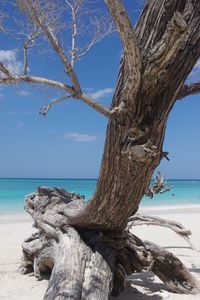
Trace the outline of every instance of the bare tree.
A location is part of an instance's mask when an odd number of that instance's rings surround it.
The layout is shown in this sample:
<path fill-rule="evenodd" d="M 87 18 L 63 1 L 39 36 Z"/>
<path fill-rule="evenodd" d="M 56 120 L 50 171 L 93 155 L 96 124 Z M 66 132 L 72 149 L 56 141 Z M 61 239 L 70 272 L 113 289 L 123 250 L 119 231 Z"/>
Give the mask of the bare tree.
<path fill-rule="evenodd" d="M 104 0 L 119 34 L 123 49 L 123 54 L 113 100 L 110 108 L 103 105 L 82 91 L 75 69 L 75 61 L 87 53 L 94 44 L 111 31 L 110 24 L 102 33 L 99 19 L 95 19 L 96 28 L 92 39 L 83 47 L 76 44 L 78 29 L 77 17 L 82 5 L 85 1 L 68 0 L 64 1 L 18 0 L 20 8 L 32 23 L 38 28 L 62 63 L 71 84 L 27 74 L 27 62 L 25 50 L 24 74 L 14 74 L 4 63 L 0 62 L 1 84 L 30 83 L 44 85 L 64 91 L 64 96 L 46 106 L 42 112 L 44 116 L 54 104 L 70 98 L 74 98 L 84 102 L 109 119 L 104 150 L 100 172 L 95 192 L 91 199 L 86 204 L 78 195 L 68 193 L 61 189 L 38 188 L 37 192 L 26 197 L 26 210 L 33 217 L 38 233 L 26 240 L 23 245 L 24 259 L 21 268 L 24 273 L 34 270 L 35 277 L 39 277 L 42 272 L 52 270 L 44 300 L 59 299 L 107 299 L 111 293 L 117 296 L 124 288 L 125 275 L 144 270 L 152 270 L 166 285 L 171 291 L 181 293 L 194 293 L 198 291 L 197 283 L 179 259 L 164 249 L 149 242 L 144 242 L 130 232 L 130 222 L 138 220 L 137 212 L 139 203 L 145 193 L 153 193 L 163 187 L 164 180 L 157 178 L 157 184 L 152 189 L 148 189 L 153 172 L 163 157 L 167 158 L 167 153 L 162 150 L 168 116 L 176 101 L 190 95 L 200 92 L 200 83 L 185 84 L 187 78 L 200 56 L 200 2 L 196 0 L 147 0 L 144 8 L 134 29 L 121 0 Z M 66 49 L 66 40 L 63 34 L 63 28 L 57 20 L 61 18 L 64 4 L 71 17 L 71 52 Z M 169 227 L 187 237 L 189 232 L 179 225 L 142 217 L 140 221 Z M 30 35 L 31 42 L 34 37 Z"/>

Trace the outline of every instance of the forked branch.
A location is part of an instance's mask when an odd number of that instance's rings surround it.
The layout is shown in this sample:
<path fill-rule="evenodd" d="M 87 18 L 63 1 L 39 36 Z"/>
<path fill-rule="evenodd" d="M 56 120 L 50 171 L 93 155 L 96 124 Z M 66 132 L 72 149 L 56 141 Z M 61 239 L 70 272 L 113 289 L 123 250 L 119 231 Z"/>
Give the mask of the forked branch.
<path fill-rule="evenodd" d="M 72 98 L 80 100 L 85 103 L 87 104 L 98 112 L 102 114 L 107 117 L 109 117 L 111 113 L 109 109 L 105 106 L 88 95 L 83 93 L 81 95 L 77 95 L 72 87 L 68 85 L 61 82 L 52 80 L 47 78 L 33 76 L 23 75 L 16 75 L 10 74 L 8 70 L 4 67 L 4 66 L 0 61 L 0 70 L 3 74 L 7 75 L 5 76 L 0 78 L 0 84 L 9 84 L 24 83 L 22 82 L 28 83 L 32 83 L 44 85 L 65 91 L 66 92 L 70 93 L 70 95 L 68 95 L 57 100 L 53 101 L 48 105 L 47 106 L 42 114 L 46 115 L 52 105 L 59 103 L 67 99 Z"/>
<path fill-rule="evenodd" d="M 81 94 L 81 88 L 79 82 L 71 64 L 68 59 L 63 49 L 55 32 L 45 17 L 45 16 L 38 2 L 33 3 L 31 0 L 24 0 L 28 6 L 29 10 L 31 11 L 32 17 L 39 26 L 49 41 L 51 45 L 54 50 L 58 55 L 61 61 L 66 68 L 69 76 L 72 81 L 76 94 Z"/>
<path fill-rule="evenodd" d="M 29 35 L 27 37 L 26 41 L 25 41 L 23 46 L 24 50 L 24 75 L 27 75 L 28 59 L 27 51 L 35 45 L 35 41 L 41 34 L 41 30 L 37 30 L 39 31 L 34 31 Z"/>

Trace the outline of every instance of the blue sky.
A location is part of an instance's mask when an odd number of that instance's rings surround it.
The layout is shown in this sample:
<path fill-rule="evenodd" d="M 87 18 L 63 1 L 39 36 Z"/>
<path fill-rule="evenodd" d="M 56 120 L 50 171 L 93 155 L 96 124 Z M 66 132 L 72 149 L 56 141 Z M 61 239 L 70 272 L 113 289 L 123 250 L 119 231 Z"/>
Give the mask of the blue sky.
<path fill-rule="evenodd" d="M 56 105 L 49 112 L 46 117 L 39 116 L 38 111 L 42 104 L 47 103 L 56 97 L 55 92 L 49 89 L 38 89 L 32 86 L 21 85 L 16 87 L 6 86 L 0 86 L 0 138 L 1 142 L 0 155 L 0 177 L 69 178 L 94 178 L 98 176 L 105 138 L 107 119 L 86 105 L 76 100 L 70 101 Z M 195 95 L 177 102 L 169 117 L 164 146 L 164 150 L 169 152 L 170 161 L 163 160 L 158 169 L 168 178 L 200 178 L 200 120 L 199 116 L 200 108 L 200 95 Z M 116 81 L 121 57 L 121 45 L 117 36 L 110 36 L 94 47 L 89 54 L 76 64 L 76 71 L 82 87 L 85 91 L 106 105 L 110 104 Z M 63 68 L 54 55 L 50 56 L 45 53 L 38 55 L 33 50 L 30 62 L 29 71 L 36 75 L 44 75 L 50 78 L 66 80 Z M 16 70 L 21 71 L 23 59 L 21 52 L 16 50 L 17 42 L 0 33 L 1 44 L 0 49 L 0 59 L 14 61 Z M 140 8 L 130 1 L 123 1 L 130 12 L 132 20 L 137 18 Z M 196 80 L 200 72 L 200 64 L 198 64 L 192 75 Z"/>

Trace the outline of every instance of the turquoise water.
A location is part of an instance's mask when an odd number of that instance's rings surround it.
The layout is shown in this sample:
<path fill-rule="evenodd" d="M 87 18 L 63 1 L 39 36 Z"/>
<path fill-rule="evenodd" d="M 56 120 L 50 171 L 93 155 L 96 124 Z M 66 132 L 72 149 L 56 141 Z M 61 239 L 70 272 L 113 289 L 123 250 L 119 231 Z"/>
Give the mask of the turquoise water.
<path fill-rule="evenodd" d="M 24 196 L 30 193 L 35 191 L 38 186 L 60 187 L 64 188 L 69 191 L 73 191 L 85 195 L 87 200 L 93 193 L 95 189 L 96 183 L 96 179 L 0 179 L 0 214 L 23 213 Z M 168 192 L 162 195 L 155 195 L 153 199 L 148 198 L 144 197 L 140 205 L 148 206 L 167 205 L 173 205 L 200 204 L 200 180 L 168 180 L 168 184 L 173 188 Z"/>

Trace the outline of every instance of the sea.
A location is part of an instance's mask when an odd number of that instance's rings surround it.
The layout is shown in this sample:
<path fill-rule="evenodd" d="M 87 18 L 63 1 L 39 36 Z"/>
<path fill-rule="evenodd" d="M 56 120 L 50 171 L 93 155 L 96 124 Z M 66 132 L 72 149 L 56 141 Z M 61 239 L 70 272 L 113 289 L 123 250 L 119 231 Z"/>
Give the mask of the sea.
<path fill-rule="evenodd" d="M 85 196 L 86 201 L 90 198 L 94 191 L 96 186 L 97 180 L 95 179 L 12 179 L 0 179 L 0 214 L 20 214 L 24 212 L 24 199 L 25 195 L 35 192 L 38 186 L 61 187 L 65 189 L 70 192 L 75 192 Z M 141 202 L 140 206 L 150 206 L 148 207 L 157 206 L 172 206 L 176 205 L 182 206 L 194 204 L 200 204 L 200 180 L 186 180 L 173 179 L 169 180 L 167 184 L 171 186 L 171 190 L 163 194 L 155 195 L 152 199 L 148 197 L 144 197 Z"/>

